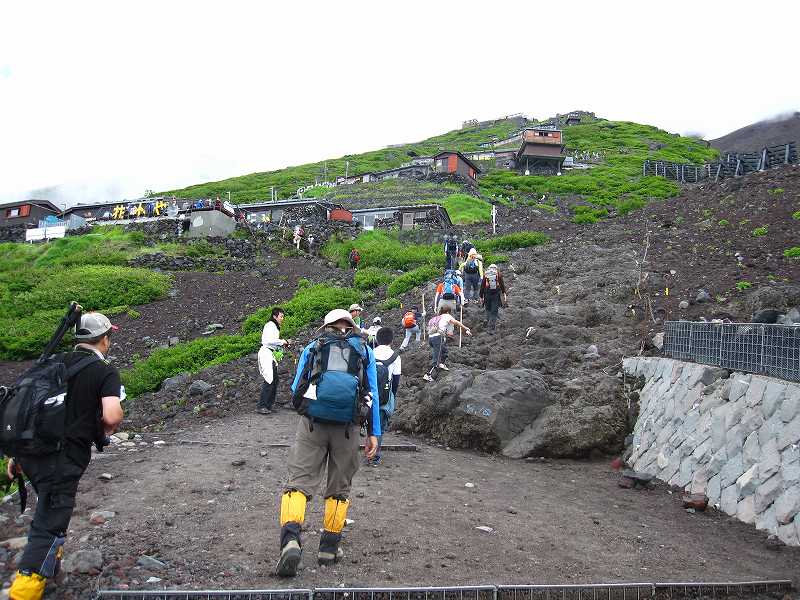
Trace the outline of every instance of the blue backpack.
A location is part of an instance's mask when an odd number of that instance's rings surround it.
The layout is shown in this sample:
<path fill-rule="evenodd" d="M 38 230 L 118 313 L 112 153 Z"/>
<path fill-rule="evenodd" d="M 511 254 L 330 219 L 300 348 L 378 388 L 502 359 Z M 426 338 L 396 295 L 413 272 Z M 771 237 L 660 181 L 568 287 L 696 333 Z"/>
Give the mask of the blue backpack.
<path fill-rule="evenodd" d="M 442 298 L 446 300 L 452 300 L 456 298 L 454 287 L 457 283 L 457 279 L 454 271 L 448 270 L 445 274 L 443 284 L 443 291 Z"/>
<path fill-rule="evenodd" d="M 312 348 L 299 386 L 295 395 L 295 406 L 299 413 L 324 422 L 341 423 L 360 423 L 363 416 L 360 407 L 368 358 L 366 347 L 360 337 L 354 334 L 343 336 L 327 332 L 317 340 Z M 316 385 L 316 399 L 307 399 L 303 396 L 311 384 Z"/>

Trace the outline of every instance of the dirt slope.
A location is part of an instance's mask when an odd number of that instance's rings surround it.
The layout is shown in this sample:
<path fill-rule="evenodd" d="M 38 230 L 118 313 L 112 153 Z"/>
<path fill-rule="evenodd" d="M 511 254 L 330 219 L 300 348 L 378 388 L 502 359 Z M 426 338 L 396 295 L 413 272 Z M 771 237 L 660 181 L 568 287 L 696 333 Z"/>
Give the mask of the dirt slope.
<path fill-rule="evenodd" d="M 796 112 L 790 115 L 786 115 L 748 125 L 719 138 L 710 141 L 711 145 L 723 152 L 743 152 L 756 151 L 765 146 L 784 144 L 791 141 L 800 142 L 800 112 Z"/>

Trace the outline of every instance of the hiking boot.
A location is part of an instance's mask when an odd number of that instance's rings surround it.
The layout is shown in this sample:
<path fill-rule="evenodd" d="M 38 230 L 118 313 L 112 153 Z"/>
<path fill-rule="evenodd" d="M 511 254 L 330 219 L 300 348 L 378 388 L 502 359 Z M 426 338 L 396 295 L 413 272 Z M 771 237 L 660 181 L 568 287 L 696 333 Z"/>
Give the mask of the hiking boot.
<path fill-rule="evenodd" d="M 433 379 L 430 375 L 426 373 L 423 377 L 424 380 L 432 383 Z"/>
<path fill-rule="evenodd" d="M 438 368 L 441 370 L 447 371 L 451 370 L 443 363 L 439 363 Z"/>
<path fill-rule="evenodd" d="M 257 414 L 268 415 L 273 413 L 270 409 L 264 407 L 260 407 L 256 409 Z"/>
<path fill-rule="evenodd" d="M 344 553 L 341 548 L 337 547 L 335 552 L 319 551 L 318 556 L 318 561 L 319 565 L 324 566 L 334 564 L 339 561 L 344 557 Z"/>
<path fill-rule="evenodd" d="M 297 573 L 297 569 L 301 559 L 302 550 L 297 540 L 292 539 L 282 548 L 280 557 L 276 567 L 276 575 L 283 577 L 294 577 Z"/>

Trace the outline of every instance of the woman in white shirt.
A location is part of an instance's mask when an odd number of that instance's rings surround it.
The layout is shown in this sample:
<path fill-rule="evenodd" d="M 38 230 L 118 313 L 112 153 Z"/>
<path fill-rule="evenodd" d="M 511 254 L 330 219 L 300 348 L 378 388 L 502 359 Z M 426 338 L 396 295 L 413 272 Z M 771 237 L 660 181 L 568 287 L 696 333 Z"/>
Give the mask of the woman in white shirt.
<path fill-rule="evenodd" d="M 432 350 L 432 368 L 422 377 L 427 381 L 433 381 L 433 376 L 437 369 L 448 371 L 450 369 L 444 364 L 448 353 L 446 342 L 447 338 L 453 336 L 454 326 L 464 330 L 467 336 L 471 336 L 471 330 L 456 319 L 450 314 L 451 310 L 449 306 L 445 305 L 439 309 L 439 314 L 428 322 L 428 340 Z"/>
<path fill-rule="evenodd" d="M 282 355 L 283 349 L 291 340 L 280 339 L 280 327 L 284 318 L 284 310 L 277 307 L 272 309 L 271 317 L 264 327 L 261 340 L 262 346 L 258 353 L 258 360 L 259 372 L 264 380 L 256 411 L 261 414 L 270 414 L 276 397 L 278 384 L 277 362 Z"/>

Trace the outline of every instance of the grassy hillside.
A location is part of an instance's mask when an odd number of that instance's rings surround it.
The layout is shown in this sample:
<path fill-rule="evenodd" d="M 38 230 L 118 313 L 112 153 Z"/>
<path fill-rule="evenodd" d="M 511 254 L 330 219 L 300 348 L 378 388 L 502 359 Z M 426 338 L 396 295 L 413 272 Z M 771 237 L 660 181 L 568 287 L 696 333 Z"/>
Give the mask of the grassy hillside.
<path fill-rule="evenodd" d="M 562 176 L 526 176 L 507 171 L 489 173 L 480 182 L 481 192 L 489 196 L 513 198 L 546 194 L 564 196 L 578 196 L 580 200 L 601 207 L 596 215 L 601 216 L 603 208 L 611 209 L 621 214 L 642 206 L 651 198 L 667 198 L 679 194 L 679 184 L 660 177 L 643 177 L 641 173 L 643 160 L 649 159 L 698 164 L 715 158 L 718 151 L 707 147 L 703 141 L 671 134 L 650 126 L 627 122 L 599 121 L 569 127 L 565 132 L 566 148 L 586 152 L 597 152 L 602 154 L 605 163 L 588 170 L 580 171 L 565 171 Z M 586 209 L 576 209 L 576 219 L 582 220 Z"/>
<path fill-rule="evenodd" d="M 313 184 L 316 176 L 321 178 L 327 162 L 328 181 L 334 181 L 336 177 L 345 174 L 346 162 L 349 161 L 349 173 L 354 174 L 363 172 L 383 170 L 399 166 L 417 156 L 433 154 L 441 150 L 469 151 L 478 149 L 480 143 L 489 141 L 494 137 L 503 138 L 517 130 L 517 124 L 511 120 L 499 120 L 490 125 L 456 130 L 415 143 L 354 155 L 347 155 L 339 158 L 267 172 L 257 173 L 192 186 L 178 190 L 171 190 L 163 193 L 184 198 L 223 196 L 230 190 L 233 203 L 241 203 L 263 200 L 269 197 L 271 186 L 275 186 L 281 198 L 292 196 L 299 187 Z"/>

